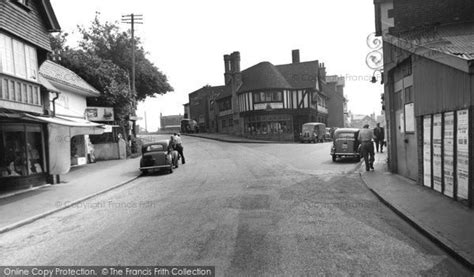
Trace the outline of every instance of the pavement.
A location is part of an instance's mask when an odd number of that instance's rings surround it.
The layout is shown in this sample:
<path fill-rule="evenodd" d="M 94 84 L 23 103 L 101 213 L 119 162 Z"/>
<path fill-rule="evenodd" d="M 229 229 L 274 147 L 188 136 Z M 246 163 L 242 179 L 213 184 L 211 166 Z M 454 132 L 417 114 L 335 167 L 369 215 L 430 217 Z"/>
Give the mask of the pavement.
<path fill-rule="evenodd" d="M 295 142 L 281 141 L 270 141 L 262 140 L 250 139 L 242 137 L 225 134 L 215 133 L 186 133 L 188 134 L 183 134 L 181 135 L 196 137 L 214 140 L 223 142 L 236 143 L 253 143 L 270 144 L 289 143 L 293 143 Z"/>
<path fill-rule="evenodd" d="M 472 270 L 474 269 L 474 211 L 460 203 L 453 200 L 431 189 L 418 184 L 411 180 L 397 174 L 393 174 L 388 171 L 386 162 L 387 158 L 386 153 L 376 153 L 375 170 L 368 172 L 362 171 L 362 166 L 360 173 L 363 180 L 372 192 L 385 204 L 419 231 L 436 243 L 446 251 Z"/>
<path fill-rule="evenodd" d="M 24 225 L 66 208 L 70 206 L 125 184 L 136 179 L 139 175 L 138 167 L 139 159 L 135 159 L 104 161 L 72 168 L 70 172 L 61 176 L 61 183 L 53 185 L 47 185 L 22 191 L 0 194 L 0 233 L 2 233 Z"/>

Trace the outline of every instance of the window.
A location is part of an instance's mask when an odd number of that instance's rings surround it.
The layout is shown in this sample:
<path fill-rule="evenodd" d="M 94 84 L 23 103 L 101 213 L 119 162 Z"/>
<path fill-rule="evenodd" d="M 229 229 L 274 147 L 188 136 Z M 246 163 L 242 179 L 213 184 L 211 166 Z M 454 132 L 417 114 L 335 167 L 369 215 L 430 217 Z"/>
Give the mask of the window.
<path fill-rule="evenodd" d="M 398 110 L 402 109 L 403 105 L 402 98 L 402 94 L 401 92 L 403 91 L 399 90 L 401 91 L 396 91 L 394 95 L 394 106 L 396 110 Z"/>
<path fill-rule="evenodd" d="M 32 9 L 29 6 L 29 0 L 12 0 L 12 2 L 23 9 L 27 11 L 29 11 Z"/>
<path fill-rule="evenodd" d="M 282 102 L 282 92 L 280 91 L 271 91 L 267 92 L 264 92 L 254 93 L 254 103 L 276 102 Z"/>
<path fill-rule="evenodd" d="M 0 156 L 0 177 L 7 177 L 24 176 L 40 174 L 45 172 L 43 153 L 43 141 L 41 127 L 39 126 L 27 125 L 13 125 L 5 126 L 0 129 L 0 152 L 5 154 Z"/>
<path fill-rule="evenodd" d="M 406 88 L 405 87 L 404 94 L 404 102 L 406 103 L 410 103 L 414 102 L 414 97 L 413 88 L 414 87 L 410 86 Z"/>
<path fill-rule="evenodd" d="M 231 98 L 226 98 L 228 99 L 221 100 L 218 105 L 219 107 L 219 111 L 225 111 L 230 110 L 232 109 L 232 105 Z"/>
<path fill-rule="evenodd" d="M 18 41 L 0 33 L 0 72 L 10 74 L 19 77 L 35 81 L 38 79 L 38 68 L 37 53 L 35 48 Z"/>

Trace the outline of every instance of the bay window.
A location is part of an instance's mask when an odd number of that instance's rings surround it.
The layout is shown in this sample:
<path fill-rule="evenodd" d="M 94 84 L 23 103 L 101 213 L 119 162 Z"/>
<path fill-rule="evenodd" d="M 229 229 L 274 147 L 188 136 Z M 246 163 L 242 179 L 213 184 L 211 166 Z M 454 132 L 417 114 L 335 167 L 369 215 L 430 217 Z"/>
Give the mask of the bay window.
<path fill-rule="evenodd" d="M 35 48 L 15 39 L 3 34 L 0 34 L 0 73 L 4 73 L 12 75 L 18 77 L 34 81 L 38 80 L 38 68 L 37 53 Z"/>

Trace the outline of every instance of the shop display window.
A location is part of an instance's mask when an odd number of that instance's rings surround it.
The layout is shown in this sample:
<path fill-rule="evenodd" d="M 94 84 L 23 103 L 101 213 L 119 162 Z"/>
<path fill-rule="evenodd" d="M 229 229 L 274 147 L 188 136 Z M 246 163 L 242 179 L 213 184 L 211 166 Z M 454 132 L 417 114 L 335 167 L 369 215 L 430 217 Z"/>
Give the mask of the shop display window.
<path fill-rule="evenodd" d="M 0 130 L 0 177 L 5 177 L 26 176 L 45 173 L 43 147 L 44 143 L 40 126 L 21 125 L 3 126 Z"/>

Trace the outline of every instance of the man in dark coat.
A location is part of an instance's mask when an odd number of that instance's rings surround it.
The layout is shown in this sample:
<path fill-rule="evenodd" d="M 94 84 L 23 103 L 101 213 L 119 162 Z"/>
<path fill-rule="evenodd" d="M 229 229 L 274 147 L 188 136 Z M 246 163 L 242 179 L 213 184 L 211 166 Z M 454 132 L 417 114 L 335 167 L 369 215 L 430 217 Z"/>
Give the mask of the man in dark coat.
<path fill-rule="evenodd" d="M 379 144 L 380 146 L 380 152 L 383 153 L 384 137 L 384 128 L 382 127 L 380 127 L 380 123 L 377 123 L 377 127 L 374 130 L 374 135 L 376 147 L 377 152 L 379 152 Z"/>

